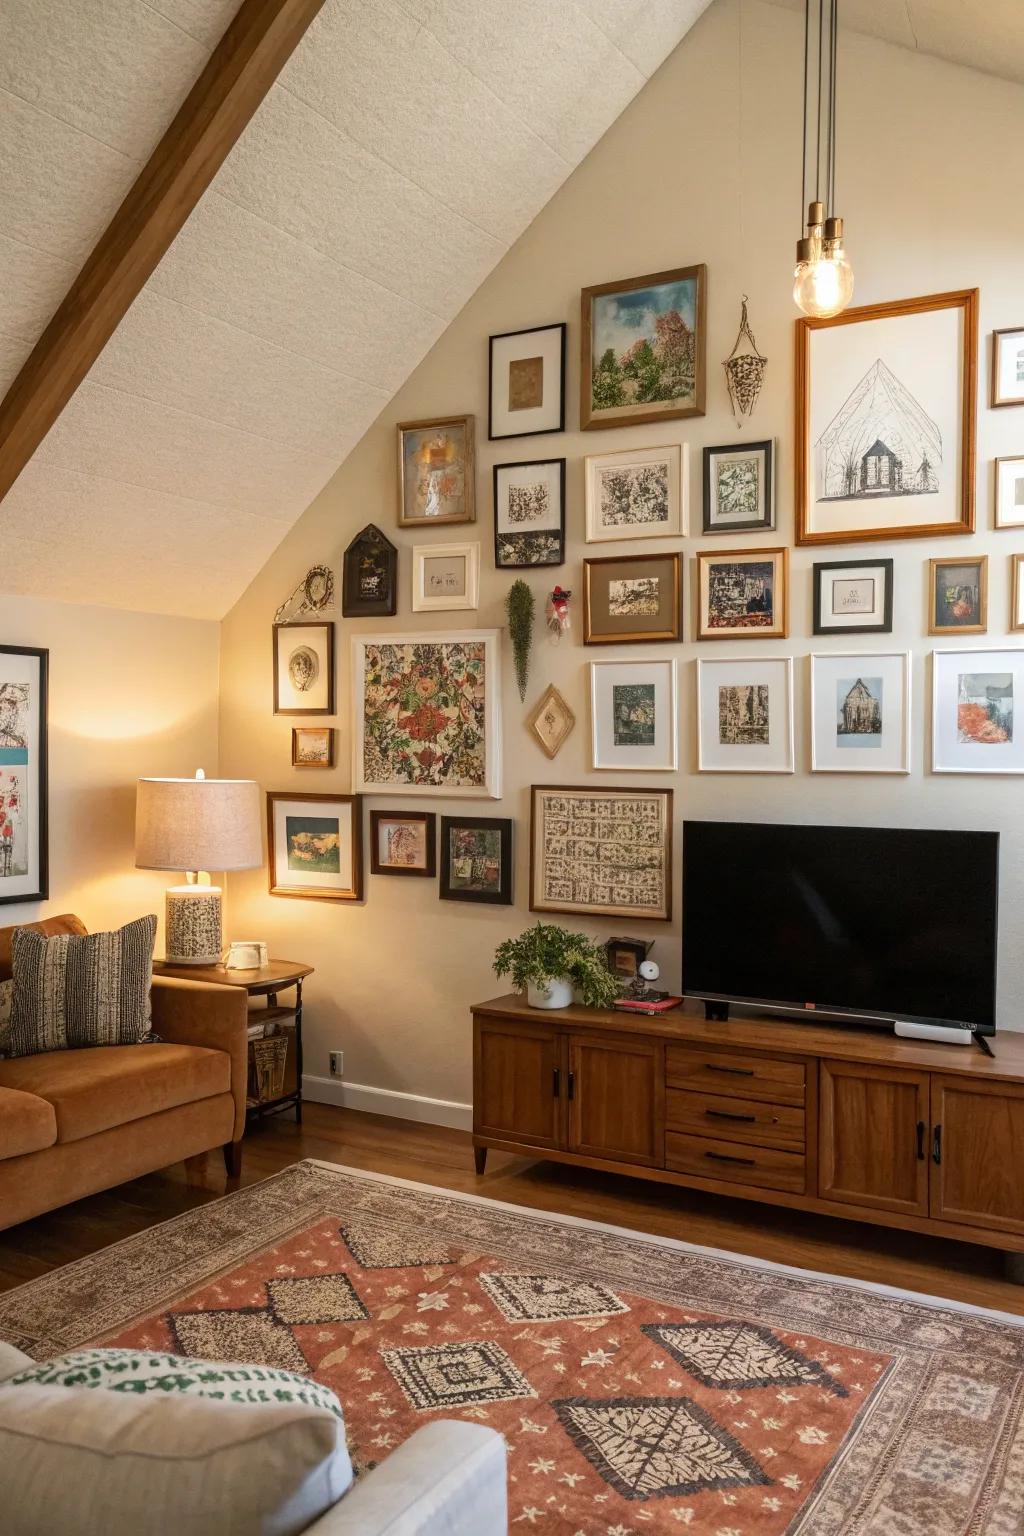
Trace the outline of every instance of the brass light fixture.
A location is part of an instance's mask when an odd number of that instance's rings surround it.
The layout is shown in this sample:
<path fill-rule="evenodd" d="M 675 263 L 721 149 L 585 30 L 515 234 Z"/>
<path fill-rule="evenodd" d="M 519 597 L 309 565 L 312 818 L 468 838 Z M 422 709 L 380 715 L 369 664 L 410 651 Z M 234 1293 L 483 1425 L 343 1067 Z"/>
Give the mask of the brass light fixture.
<path fill-rule="evenodd" d="M 824 318 L 838 314 L 850 304 L 855 279 L 843 245 L 843 219 L 835 214 L 838 0 L 805 0 L 804 75 L 804 124 L 801 211 L 807 206 L 806 234 L 798 240 L 793 296 L 797 305 L 807 316 Z M 811 90 L 812 31 L 816 33 L 817 61 L 816 79 Z M 814 197 L 807 202 L 808 181 L 813 180 Z"/>

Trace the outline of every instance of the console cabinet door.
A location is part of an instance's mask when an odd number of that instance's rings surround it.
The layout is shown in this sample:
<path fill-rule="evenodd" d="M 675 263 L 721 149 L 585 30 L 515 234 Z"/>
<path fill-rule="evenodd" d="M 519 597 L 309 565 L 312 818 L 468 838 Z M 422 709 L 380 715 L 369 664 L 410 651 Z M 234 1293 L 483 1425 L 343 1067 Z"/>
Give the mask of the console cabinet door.
<path fill-rule="evenodd" d="M 1024 1087 L 972 1080 L 966 1076 L 936 1076 L 932 1076 L 931 1213 L 932 1218 L 1016 1234 L 1024 1234 Z"/>
<path fill-rule="evenodd" d="M 662 1166 L 664 1158 L 664 1101 L 661 1046 L 652 1042 L 619 1042 L 574 1035 L 569 1038 L 568 1077 L 569 1151 L 604 1160 Z"/>
<path fill-rule="evenodd" d="M 474 1133 L 552 1149 L 564 1148 L 564 1037 L 552 1028 L 492 1020 L 478 1020 L 475 1029 L 474 1075 Z"/>
<path fill-rule="evenodd" d="M 822 1061 L 820 1065 L 820 1110 L 819 1197 L 849 1205 L 926 1216 L 929 1202 L 929 1074 L 901 1069 L 847 1062 Z"/>

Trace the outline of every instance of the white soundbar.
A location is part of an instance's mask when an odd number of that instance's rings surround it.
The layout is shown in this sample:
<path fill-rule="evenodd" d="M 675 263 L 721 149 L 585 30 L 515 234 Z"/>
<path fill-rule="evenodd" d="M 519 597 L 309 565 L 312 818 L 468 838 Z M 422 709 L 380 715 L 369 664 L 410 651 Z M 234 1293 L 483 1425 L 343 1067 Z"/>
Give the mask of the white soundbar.
<path fill-rule="evenodd" d="M 902 1038 L 933 1041 L 946 1044 L 969 1046 L 973 1043 L 974 1035 L 970 1028 L 954 1026 L 938 1026 L 907 1022 L 896 1020 L 893 1027 L 895 1035 Z"/>

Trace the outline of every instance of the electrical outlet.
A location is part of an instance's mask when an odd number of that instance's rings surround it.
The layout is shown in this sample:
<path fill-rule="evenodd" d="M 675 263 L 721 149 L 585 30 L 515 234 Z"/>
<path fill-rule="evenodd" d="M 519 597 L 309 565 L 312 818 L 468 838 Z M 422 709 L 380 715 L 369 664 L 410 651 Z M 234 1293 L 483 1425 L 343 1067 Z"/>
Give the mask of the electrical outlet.
<path fill-rule="evenodd" d="M 341 1078 L 343 1075 L 343 1051 L 337 1050 L 329 1052 L 330 1074 L 331 1078 Z"/>

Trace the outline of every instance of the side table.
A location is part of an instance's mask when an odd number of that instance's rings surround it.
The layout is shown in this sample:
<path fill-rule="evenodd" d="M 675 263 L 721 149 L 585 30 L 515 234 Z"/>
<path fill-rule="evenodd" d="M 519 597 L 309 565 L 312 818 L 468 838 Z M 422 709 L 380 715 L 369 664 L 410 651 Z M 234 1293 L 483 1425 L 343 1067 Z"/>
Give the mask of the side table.
<path fill-rule="evenodd" d="M 271 1100 L 260 1101 L 250 1096 L 247 1101 L 247 1122 L 294 1106 L 296 1123 L 301 1125 L 303 1056 L 302 1043 L 302 981 L 313 972 L 313 967 L 285 960 L 270 960 L 265 966 L 251 969 L 229 969 L 223 966 L 182 966 L 154 960 L 153 974 L 164 977 L 244 988 L 249 999 L 266 998 L 266 1007 L 252 1011 L 251 1021 L 260 1024 L 272 1024 L 282 1029 L 288 1028 L 293 1036 L 294 1087 Z M 292 1006 L 278 1005 L 278 993 L 295 987 L 295 1000 Z"/>

